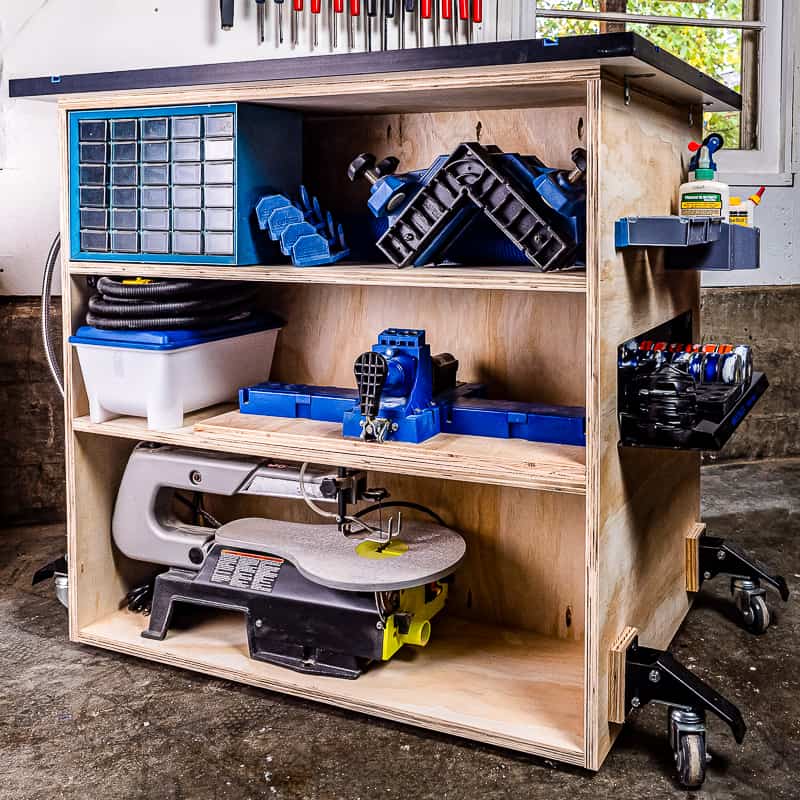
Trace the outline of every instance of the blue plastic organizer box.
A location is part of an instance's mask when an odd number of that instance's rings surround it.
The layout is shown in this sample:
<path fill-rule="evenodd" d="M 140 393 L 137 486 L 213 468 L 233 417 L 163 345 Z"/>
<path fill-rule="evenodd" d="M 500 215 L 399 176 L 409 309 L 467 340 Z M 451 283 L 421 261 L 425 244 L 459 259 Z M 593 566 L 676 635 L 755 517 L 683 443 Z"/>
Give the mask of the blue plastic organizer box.
<path fill-rule="evenodd" d="M 302 119 L 299 113 L 256 105 L 229 104 L 85 111 L 69 113 L 70 227 L 70 255 L 73 260 L 117 262 L 240 265 L 268 263 L 274 258 L 273 246 L 259 231 L 255 217 L 255 204 L 264 193 L 294 191 L 302 179 Z"/>

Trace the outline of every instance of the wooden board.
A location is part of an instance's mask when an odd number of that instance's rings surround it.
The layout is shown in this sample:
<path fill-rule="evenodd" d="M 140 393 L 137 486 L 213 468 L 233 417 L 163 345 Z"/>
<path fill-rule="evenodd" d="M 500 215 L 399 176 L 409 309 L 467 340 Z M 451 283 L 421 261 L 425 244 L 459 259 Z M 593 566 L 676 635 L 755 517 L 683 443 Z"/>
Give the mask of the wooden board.
<path fill-rule="evenodd" d="M 698 549 L 699 539 L 706 533 L 706 525 L 702 523 L 697 523 L 689 532 L 686 537 L 685 544 L 686 570 L 686 591 L 694 593 L 699 592 L 701 583 L 699 569 L 699 554 Z"/>
<path fill-rule="evenodd" d="M 514 440 L 440 434 L 420 444 L 386 442 L 380 445 L 341 437 L 341 424 L 230 413 L 199 422 L 195 427 L 197 445 L 216 440 L 240 449 L 244 446 L 255 447 L 287 457 L 294 453 L 294 460 L 316 458 L 343 465 L 407 474 L 582 494 L 584 490 L 584 448 Z"/>
<path fill-rule="evenodd" d="M 618 447 L 617 394 L 617 348 L 622 342 L 686 311 L 693 311 L 696 333 L 699 320 L 699 275 L 692 271 L 666 271 L 658 250 L 626 250 L 624 256 L 614 249 L 614 222 L 622 216 L 672 214 L 682 174 L 681 162 L 689 140 L 699 135 L 699 118 L 691 129 L 686 110 L 662 104 L 634 92 L 630 106 L 624 106 L 622 87 L 606 81 L 590 87 L 588 115 L 592 148 L 590 210 L 590 247 L 587 278 L 587 387 L 587 466 L 587 767 L 598 769 L 619 729 L 609 727 L 608 653 L 620 631 L 629 625 L 638 628 L 642 645 L 666 649 L 690 605 L 685 589 L 685 536 L 699 518 L 699 455 L 695 453 Z"/>
<path fill-rule="evenodd" d="M 146 440 L 226 452 L 268 456 L 293 460 L 313 460 L 334 465 L 396 472 L 403 474 L 580 494 L 585 492 L 585 448 L 543 444 L 518 440 L 505 440 L 443 434 L 418 445 L 399 443 L 373 444 L 341 437 L 341 424 L 245 415 L 213 407 L 187 416 L 185 427 L 168 431 L 148 431 L 145 418 L 121 417 L 102 423 L 92 423 L 88 417 L 75 418 L 73 425 L 76 431 L 137 440 Z"/>
<path fill-rule="evenodd" d="M 223 102 L 256 102 L 308 111 L 328 110 L 343 113 L 421 112 L 483 108 L 554 106 L 573 103 L 584 98 L 584 81 L 600 76 L 600 66 L 519 64 L 499 67 L 476 67 L 398 74 L 378 74 L 344 77 L 283 80 L 187 88 L 91 93 L 60 97 L 59 104 L 64 109 L 116 108 L 132 106 L 177 105 Z"/>
<path fill-rule="evenodd" d="M 172 632 L 161 642 L 140 638 L 147 618 L 120 610 L 80 630 L 76 638 L 81 642 L 260 687 L 390 719 L 580 765 L 583 761 L 583 645 L 511 630 L 473 625 L 449 616 L 434 620 L 431 641 L 426 648 L 404 648 L 392 661 L 369 671 L 354 681 L 305 675 L 254 660 L 248 657 L 244 620 L 240 615 L 220 614 L 190 629 Z"/>
<path fill-rule="evenodd" d="M 584 272 L 559 272 L 543 273 L 523 267 L 447 267 L 398 269 L 386 264 L 333 266 L 313 268 L 298 268 L 291 265 L 259 266 L 232 268 L 228 266 L 132 264 L 93 262 L 70 262 L 69 271 L 72 276 L 93 275 L 109 275 L 125 277 L 152 277 L 247 281 L 271 283 L 292 283 L 354 286 L 363 285 L 394 287 L 487 289 L 585 294 L 586 282 Z"/>
<path fill-rule="evenodd" d="M 608 670 L 609 684 L 609 722 L 619 724 L 624 723 L 627 715 L 626 702 L 626 686 L 625 682 L 626 674 L 627 651 L 638 635 L 638 629 L 630 627 L 626 627 L 615 640 L 609 653 L 609 666 Z"/>

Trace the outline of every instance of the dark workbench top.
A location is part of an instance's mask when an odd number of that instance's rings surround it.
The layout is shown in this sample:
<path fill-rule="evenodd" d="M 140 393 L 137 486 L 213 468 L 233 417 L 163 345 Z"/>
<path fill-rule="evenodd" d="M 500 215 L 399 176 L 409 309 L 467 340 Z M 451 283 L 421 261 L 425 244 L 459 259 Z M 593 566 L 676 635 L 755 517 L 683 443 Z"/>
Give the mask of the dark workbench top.
<path fill-rule="evenodd" d="M 626 32 L 561 38 L 557 40 L 537 39 L 403 50 L 349 53 L 225 63 L 11 79 L 8 84 L 10 97 L 30 97 L 59 96 L 91 92 L 110 92 L 258 82 L 292 79 L 308 79 L 444 69 L 529 64 L 563 64 L 568 61 L 578 66 L 598 64 L 620 79 L 627 76 L 639 83 L 649 78 L 660 94 L 689 102 L 693 99 L 703 103 L 707 110 L 737 110 L 741 108 L 740 95 L 637 34 Z"/>

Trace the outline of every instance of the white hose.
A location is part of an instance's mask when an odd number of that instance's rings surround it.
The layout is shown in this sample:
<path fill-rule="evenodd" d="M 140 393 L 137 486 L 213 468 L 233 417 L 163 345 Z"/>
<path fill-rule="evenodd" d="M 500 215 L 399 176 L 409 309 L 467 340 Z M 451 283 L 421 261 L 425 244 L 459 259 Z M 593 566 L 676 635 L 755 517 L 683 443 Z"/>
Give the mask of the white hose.
<path fill-rule="evenodd" d="M 48 366 L 54 381 L 62 397 L 64 396 L 64 387 L 63 374 L 56 355 L 56 349 L 54 345 L 50 328 L 50 313 L 52 280 L 60 252 L 60 234 L 57 234 L 51 245 L 44 268 L 41 295 L 41 330 L 44 350 Z"/>

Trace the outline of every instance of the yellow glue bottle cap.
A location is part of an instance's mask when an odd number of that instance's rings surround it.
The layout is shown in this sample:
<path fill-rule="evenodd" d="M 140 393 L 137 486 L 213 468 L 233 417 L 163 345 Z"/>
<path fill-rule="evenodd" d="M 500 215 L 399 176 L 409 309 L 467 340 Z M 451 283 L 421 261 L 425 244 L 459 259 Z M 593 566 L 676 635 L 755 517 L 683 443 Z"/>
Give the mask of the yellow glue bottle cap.
<path fill-rule="evenodd" d="M 762 196 L 765 191 L 765 186 L 761 186 L 754 194 L 749 197 L 749 200 L 753 202 L 756 206 L 760 204 L 762 200 Z"/>

